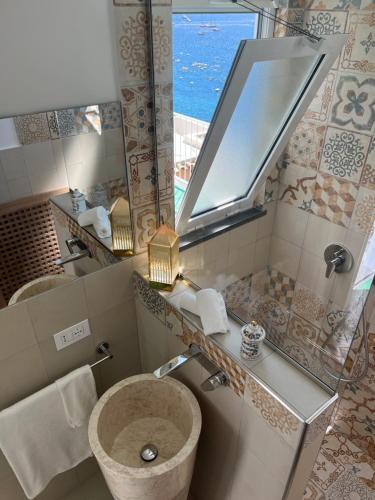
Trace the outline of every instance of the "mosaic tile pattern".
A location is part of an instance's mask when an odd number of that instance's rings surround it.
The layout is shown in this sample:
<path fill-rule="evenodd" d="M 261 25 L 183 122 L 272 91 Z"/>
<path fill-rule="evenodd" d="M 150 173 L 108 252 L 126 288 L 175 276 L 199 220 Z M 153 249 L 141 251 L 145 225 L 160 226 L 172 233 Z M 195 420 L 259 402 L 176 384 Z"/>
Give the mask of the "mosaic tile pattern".
<path fill-rule="evenodd" d="M 324 139 L 325 127 L 316 125 L 305 121 L 299 123 L 289 142 L 284 155 L 284 161 L 288 164 L 292 163 L 299 166 L 308 168 L 317 169 L 319 164 Z"/>
<path fill-rule="evenodd" d="M 152 102 L 150 93 L 150 89 L 148 85 L 141 85 L 134 87 L 127 87 L 122 89 L 123 115 L 123 122 L 125 138 L 125 144 L 126 152 L 130 153 L 136 151 L 149 150 L 153 148 L 153 137 L 152 110 Z"/>
<path fill-rule="evenodd" d="M 359 192 L 355 206 L 351 223 L 351 228 L 359 232 L 369 235 L 374 232 L 375 212 L 375 191 L 362 187 L 359 190 Z"/>
<path fill-rule="evenodd" d="M 363 170 L 360 183 L 364 186 L 375 190 L 375 139 L 373 139 L 370 145 L 366 162 L 366 164 Z"/>
<path fill-rule="evenodd" d="M 166 313 L 165 304 L 166 304 L 164 300 L 158 292 L 149 287 L 148 283 L 143 279 L 136 273 L 134 273 L 134 284 L 138 297 L 145 307 L 156 317 L 163 323 L 165 323 Z"/>
<path fill-rule="evenodd" d="M 153 151 L 131 154 L 128 156 L 128 168 L 130 172 L 129 181 L 129 185 L 132 205 L 136 207 L 149 204 L 156 201 L 156 196 L 157 180 L 156 169 L 154 163 L 154 155 Z"/>
<path fill-rule="evenodd" d="M 333 432 L 326 435 L 324 439 L 311 476 L 304 495 L 303 500 L 350 500 L 354 499 L 359 500 L 373 500 L 375 497 L 374 488 L 375 490 L 375 462 L 364 452 L 358 448 L 345 436 L 337 432 Z"/>
<path fill-rule="evenodd" d="M 276 300 L 280 303 L 285 305 L 290 308 L 293 299 L 295 284 L 295 280 L 275 269 L 268 269 L 268 275 L 269 279 L 265 286 L 265 293 Z"/>
<path fill-rule="evenodd" d="M 320 166 L 320 170 L 340 178 L 346 179 L 355 182 L 359 182 L 370 142 L 370 137 L 365 135 L 356 133 L 338 128 L 328 127 L 324 143 L 322 158 Z"/>
<path fill-rule="evenodd" d="M 318 91 L 316 95 L 312 101 L 305 115 L 305 119 L 316 121 L 320 123 L 324 123 L 328 121 L 330 107 L 332 98 L 333 97 L 337 74 L 335 71 L 330 71 Z"/>
<path fill-rule="evenodd" d="M 102 123 L 102 129 L 105 130 L 111 129 L 120 128 L 122 124 L 121 107 L 120 102 L 113 102 L 100 105 L 100 111 Z"/>
<path fill-rule="evenodd" d="M 319 334 L 319 329 L 314 325 L 305 319 L 295 314 L 291 313 L 290 317 L 287 331 L 287 335 L 298 343 L 303 341 L 310 345 L 312 349 L 316 342 Z"/>
<path fill-rule="evenodd" d="M 349 128 L 352 130 L 362 132 L 370 132 L 374 131 L 375 125 L 375 103 L 374 99 L 375 85 L 375 78 L 370 78 L 353 75 L 341 75 L 336 86 L 331 116 L 332 123 Z"/>
<path fill-rule="evenodd" d="M 55 139 L 75 135 L 78 133 L 75 122 L 75 117 L 73 109 L 67 109 L 51 112 L 47 112 L 47 116 L 50 133 L 52 139 Z"/>
<path fill-rule="evenodd" d="M 47 117 L 47 113 L 40 113 L 36 114 L 22 115 L 14 118 L 14 122 L 19 143 L 23 145 L 47 141 L 50 139 L 50 134 Z"/>
<path fill-rule="evenodd" d="M 324 316 L 325 306 L 322 298 L 318 297 L 313 291 L 299 283 L 296 283 L 295 290 L 292 303 L 292 310 L 300 316 L 317 326 L 321 326 L 320 325 Z"/>
<path fill-rule="evenodd" d="M 136 254 L 146 250 L 148 242 L 156 231 L 156 212 L 155 203 L 151 203 L 151 204 L 137 208 L 132 209 L 132 218 L 135 230 L 135 248 Z"/>
<path fill-rule="evenodd" d="M 222 292 L 223 297 L 228 308 L 235 308 L 239 303 L 243 307 L 250 304 L 251 288 L 251 274 L 227 286 Z"/>
<path fill-rule="evenodd" d="M 311 212 L 331 222 L 345 227 L 349 227 L 358 191 L 358 186 L 350 182 L 338 179 L 329 175 L 318 173 L 314 189 L 313 198 L 311 206 Z"/>
<path fill-rule="evenodd" d="M 342 54 L 341 63 L 340 68 L 346 71 L 365 73 L 375 73 L 375 61 L 374 57 L 375 51 L 375 36 L 374 32 L 375 20 L 375 13 L 371 11 L 363 11 L 361 12 L 353 12 L 349 13 L 347 30 L 349 36 Z"/>

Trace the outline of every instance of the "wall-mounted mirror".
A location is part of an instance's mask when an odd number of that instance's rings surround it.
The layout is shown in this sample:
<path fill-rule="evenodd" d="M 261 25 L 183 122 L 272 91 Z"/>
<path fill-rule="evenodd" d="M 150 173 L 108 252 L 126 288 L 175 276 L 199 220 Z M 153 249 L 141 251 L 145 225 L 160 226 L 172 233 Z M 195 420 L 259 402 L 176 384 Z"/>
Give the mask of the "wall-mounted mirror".
<path fill-rule="evenodd" d="M 5 306 L 64 283 L 69 280 L 115 262 L 132 253 L 132 229 L 130 215 L 128 210 L 126 229 L 122 228 L 121 245 L 128 251 L 118 252 L 113 249 L 114 237 L 119 238 L 117 229 L 111 235 L 108 212 L 118 199 L 124 199 L 124 205 L 128 204 L 128 187 L 126 175 L 121 104 L 117 101 L 106 103 L 0 118 L 0 307 Z M 92 213 L 94 207 L 102 207 L 99 217 Z M 107 222 L 107 230 L 102 231 L 103 221 Z M 124 247 L 125 231 L 127 240 Z M 83 213 L 91 215 L 84 218 Z"/>

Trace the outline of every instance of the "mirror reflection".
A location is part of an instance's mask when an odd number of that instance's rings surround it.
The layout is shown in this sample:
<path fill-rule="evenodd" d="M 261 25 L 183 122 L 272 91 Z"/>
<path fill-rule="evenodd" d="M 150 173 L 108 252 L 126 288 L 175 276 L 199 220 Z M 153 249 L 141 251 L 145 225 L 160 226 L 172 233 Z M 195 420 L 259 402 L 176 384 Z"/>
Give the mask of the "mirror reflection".
<path fill-rule="evenodd" d="M 113 263 L 133 253 L 132 225 L 129 207 L 122 126 L 121 103 L 116 101 L 106 103 L 4 118 L 0 120 L 0 306 L 4 307 L 67 282 L 79 276 Z M 121 216 L 117 213 L 121 204 Z M 113 220 L 117 220 L 114 232 Z"/>

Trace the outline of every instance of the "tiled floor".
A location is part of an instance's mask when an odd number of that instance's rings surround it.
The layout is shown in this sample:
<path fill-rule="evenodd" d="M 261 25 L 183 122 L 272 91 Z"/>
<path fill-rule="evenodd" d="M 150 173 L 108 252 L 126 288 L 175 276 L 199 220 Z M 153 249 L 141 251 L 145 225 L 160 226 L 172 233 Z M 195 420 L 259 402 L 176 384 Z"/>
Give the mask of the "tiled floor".
<path fill-rule="evenodd" d="M 319 453 L 314 469 L 304 495 L 303 500 L 375 500 L 375 461 L 366 453 L 353 444 L 345 435 L 335 432 L 327 434 Z"/>

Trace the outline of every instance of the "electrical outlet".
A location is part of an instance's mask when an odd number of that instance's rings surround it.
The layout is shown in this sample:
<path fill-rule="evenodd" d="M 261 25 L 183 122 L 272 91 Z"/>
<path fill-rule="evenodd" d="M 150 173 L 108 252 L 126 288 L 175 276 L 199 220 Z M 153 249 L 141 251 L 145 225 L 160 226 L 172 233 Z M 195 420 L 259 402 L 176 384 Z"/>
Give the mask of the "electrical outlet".
<path fill-rule="evenodd" d="M 60 350 L 90 335 L 91 332 L 88 320 L 87 319 L 70 327 L 60 332 L 54 334 L 54 338 L 57 350 Z"/>

